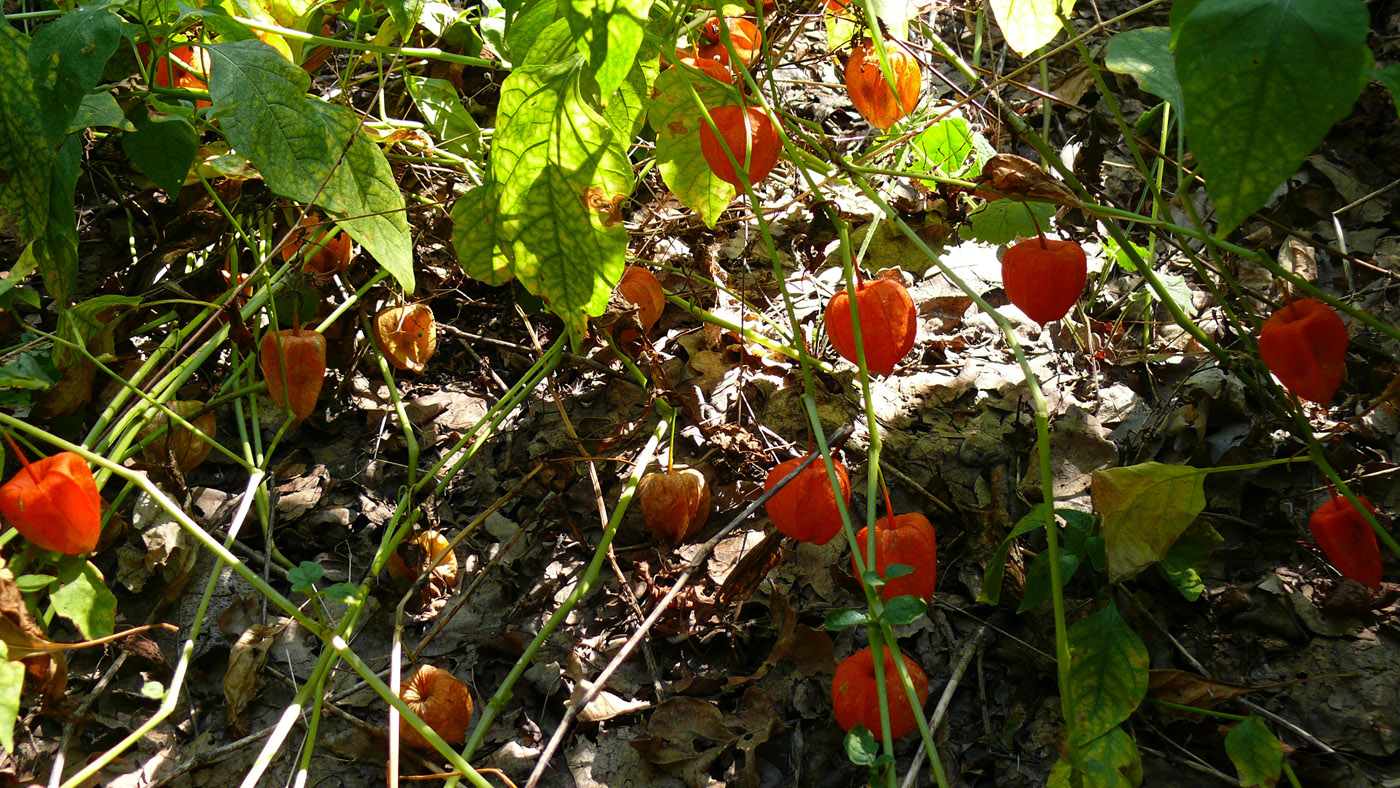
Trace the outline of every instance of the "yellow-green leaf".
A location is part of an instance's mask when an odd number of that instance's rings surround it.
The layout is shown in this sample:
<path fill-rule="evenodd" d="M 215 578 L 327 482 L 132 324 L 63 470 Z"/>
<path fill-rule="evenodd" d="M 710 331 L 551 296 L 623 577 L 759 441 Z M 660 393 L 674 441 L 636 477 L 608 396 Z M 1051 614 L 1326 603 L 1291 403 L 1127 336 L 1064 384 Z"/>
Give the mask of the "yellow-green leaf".
<path fill-rule="evenodd" d="M 1061 16 L 1068 18 L 1075 0 L 991 0 L 990 4 L 995 18 L 1008 45 L 1020 56 L 1026 57 L 1052 40 L 1061 29 Z"/>
<path fill-rule="evenodd" d="M 1093 472 L 1092 498 L 1096 511 L 1103 517 L 1101 533 L 1105 541 L 1109 581 L 1117 583 L 1132 577 L 1163 558 L 1180 535 L 1188 528 L 1205 506 L 1203 486 L 1204 474 L 1196 468 L 1150 463 Z"/>

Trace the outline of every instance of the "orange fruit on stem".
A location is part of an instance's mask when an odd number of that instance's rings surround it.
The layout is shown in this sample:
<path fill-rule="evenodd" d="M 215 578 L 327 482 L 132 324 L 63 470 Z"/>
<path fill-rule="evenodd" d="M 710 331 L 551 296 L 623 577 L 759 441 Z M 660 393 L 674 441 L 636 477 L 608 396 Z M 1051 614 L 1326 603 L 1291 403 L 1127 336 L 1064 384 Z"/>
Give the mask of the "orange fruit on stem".
<path fill-rule="evenodd" d="M 1382 575 L 1382 561 L 1375 532 L 1354 505 L 1344 497 L 1334 496 L 1310 515 L 1309 528 L 1319 547 L 1338 571 L 1345 576 L 1372 588 L 1379 587 Z M 1357 498 L 1374 516 L 1377 511 L 1367 498 Z"/>
<path fill-rule="evenodd" d="M 848 732 L 858 724 L 862 724 L 873 733 L 876 741 L 883 741 L 873 651 L 867 647 L 846 658 L 837 666 L 832 685 L 833 710 L 837 723 Z M 919 709 L 913 707 L 896 670 L 892 651 L 883 649 L 884 684 L 889 707 L 890 733 L 894 739 L 902 738 L 917 728 L 916 716 L 922 713 L 922 706 L 928 696 L 928 679 L 923 669 L 906 654 L 901 656 L 919 700 Z"/>
<path fill-rule="evenodd" d="M 700 130 L 701 151 L 715 176 L 742 190 L 742 182 L 725 150 L 726 146 L 747 174 L 750 185 L 756 185 L 767 177 L 778 160 L 781 148 L 776 129 L 768 115 L 759 107 L 740 107 L 731 105 L 714 108 L 708 111 L 720 136 L 702 118 Z"/>
<path fill-rule="evenodd" d="M 912 300 L 904 286 L 892 278 L 866 279 L 857 285 L 855 300 L 860 313 L 863 345 L 868 370 L 887 377 L 915 344 L 917 332 L 917 316 Z M 825 326 L 832 344 L 840 356 L 857 364 L 856 342 L 848 292 L 842 289 L 834 294 L 825 309 Z"/>
<path fill-rule="evenodd" d="M 724 22 L 727 27 L 734 50 L 744 64 L 748 65 L 760 50 L 762 43 L 762 34 L 754 23 L 744 18 L 725 17 Z M 713 17 L 707 21 L 702 30 L 702 36 L 710 45 L 719 47 L 724 53 L 722 62 L 728 66 L 728 50 L 724 45 L 721 30 L 721 17 Z"/>
<path fill-rule="evenodd" d="M 394 368 L 421 374 L 437 350 L 436 322 L 431 308 L 422 303 L 382 309 L 375 317 L 373 322 L 376 338 L 385 357 Z"/>
<path fill-rule="evenodd" d="M 887 82 L 872 42 L 867 38 L 855 47 L 845 69 L 845 80 L 852 106 L 872 125 L 884 131 L 911 112 L 918 103 L 922 80 L 920 66 L 913 56 L 892 41 L 886 41 L 885 52 L 892 78 Z M 891 91 L 890 81 L 896 90 Z"/>
<path fill-rule="evenodd" d="M 1043 325 L 1064 317 L 1077 301 L 1087 282 L 1087 259 L 1082 247 L 1074 241 L 1048 239 L 1038 237 L 1015 244 L 1004 255 L 1002 263 L 1003 287 L 1009 300 L 1031 319 Z"/>
<path fill-rule="evenodd" d="M 674 470 L 650 473 L 643 477 L 639 485 L 638 492 L 644 522 L 657 538 L 674 548 L 678 547 L 702 528 L 710 513 L 710 492 L 703 474 L 695 469 Z"/>
<path fill-rule="evenodd" d="M 473 711 L 473 705 L 469 688 L 451 673 L 430 665 L 423 665 L 402 685 L 400 699 L 448 744 L 460 744 L 465 741 L 467 730 Z M 403 742 L 414 748 L 432 749 L 432 745 L 400 716 L 399 734 Z"/>
<path fill-rule="evenodd" d="M 325 225 L 319 229 L 315 226 L 323 223 L 314 216 L 305 216 L 300 220 L 296 235 L 280 250 L 283 260 L 290 260 L 300 252 L 303 256 L 303 272 L 325 281 L 348 268 L 352 255 L 352 238 L 343 231 L 336 231 L 333 225 Z"/>
<path fill-rule="evenodd" d="M 718 59 L 699 55 L 698 53 L 687 50 L 677 50 L 677 59 L 680 64 L 699 71 L 716 80 L 725 84 L 732 84 L 733 77 L 726 65 Z"/>
<path fill-rule="evenodd" d="M 96 548 L 101 531 L 101 500 L 94 478 L 86 461 L 74 452 L 64 451 L 30 463 L 7 433 L 7 439 L 24 466 L 0 488 L 0 513 L 19 533 L 36 546 L 70 555 L 89 553 Z"/>
<path fill-rule="evenodd" d="M 404 540 L 386 561 L 385 570 L 390 576 L 398 580 L 411 583 L 424 573 L 438 556 L 443 556 L 433 569 L 431 582 L 445 589 L 455 587 L 459 574 L 459 564 L 451 548 L 450 540 L 443 534 L 435 530 L 428 530 Z"/>
<path fill-rule="evenodd" d="M 637 307 L 637 320 L 648 334 L 664 312 L 666 301 L 663 289 L 654 275 L 648 269 L 638 266 L 629 266 L 625 270 L 616 289 L 627 301 Z M 623 331 L 619 339 L 623 341 L 631 341 L 634 331 Z"/>
<path fill-rule="evenodd" d="M 927 601 L 935 592 L 937 579 L 937 552 L 935 531 L 927 518 L 918 512 L 877 519 L 875 537 L 876 544 L 874 568 L 878 575 L 885 577 L 888 567 L 894 563 L 912 567 L 914 572 L 887 581 L 880 591 L 885 600 L 908 595 Z M 867 529 L 862 527 L 856 536 L 856 543 L 868 569 L 872 567 L 866 553 Z M 854 555 L 851 566 L 856 571 Z"/>
<path fill-rule="evenodd" d="M 1285 387 L 1300 398 L 1324 405 L 1331 401 L 1344 376 L 1347 339 L 1347 328 L 1337 313 L 1324 303 L 1313 298 L 1303 298 L 1288 304 L 1273 314 L 1262 327 L 1258 341 L 1260 358 Z"/>
<path fill-rule="evenodd" d="M 847 471 L 840 462 L 832 460 L 840 488 L 838 493 L 831 485 L 825 464 L 819 457 L 765 503 L 768 514 L 780 532 L 799 541 L 825 544 L 841 530 L 842 522 L 837 496 L 843 503 L 849 499 L 850 487 Z M 780 463 L 768 475 L 765 481 L 765 492 L 773 488 L 795 468 L 805 460 L 806 456 Z"/>
<path fill-rule="evenodd" d="M 326 339 L 315 331 L 300 328 L 277 331 L 268 331 L 260 342 L 260 367 L 267 385 L 267 391 L 273 402 L 293 416 L 293 429 L 314 411 L 326 373 Z"/>

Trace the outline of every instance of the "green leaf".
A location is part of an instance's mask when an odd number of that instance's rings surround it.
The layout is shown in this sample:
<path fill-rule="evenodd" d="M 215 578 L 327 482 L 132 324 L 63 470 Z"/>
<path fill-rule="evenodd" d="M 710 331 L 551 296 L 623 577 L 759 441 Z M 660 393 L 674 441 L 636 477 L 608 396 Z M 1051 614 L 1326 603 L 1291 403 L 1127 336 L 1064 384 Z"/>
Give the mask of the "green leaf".
<path fill-rule="evenodd" d="M 121 36 L 122 21 L 103 4 L 93 3 L 65 13 L 56 20 L 41 27 L 35 35 L 28 54 L 35 92 L 38 98 L 45 134 L 52 146 L 65 140 L 71 122 L 87 94 L 100 80 L 104 66 L 115 51 Z"/>
<path fill-rule="evenodd" d="M 1048 227 L 1056 206 L 1048 203 L 1024 202 L 1006 199 L 1001 199 L 986 203 L 970 213 L 968 217 L 968 224 L 959 229 L 959 235 L 964 240 L 974 240 L 990 244 L 1007 244 L 1018 238 L 1034 237 L 1044 228 Z"/>
<path fill-rule="evenodd" d="M 596 80 L 600 95 L 611 96 L 632 69 L 642 42 L 652 0 L 561 0 L 559 5 L 572 32 L 577 50 L 584 56 L 589 66 L 586 72 Z"/>
<path fill-rule="evenodd" d="M 1240 777 L 1240 785 L 1244 788 L 1273 788 L 1280 779 L 1283 762 L 1283 753 L 1281 744 L 1258 716 L 1251 714 L 1247 719 L 1236 726 L 1226 735 L 1225 744 L 1227 755 L 1234 764 Z"/>
<path fill-rule="evenodd" d="M 97 92 L 86 95 L 67 129 L 69 133 L 93 127 L 108 127 L 133 132 L 136 128 L 127 120 L 121 106 L 110 92 Z"/>
<path fill-rule="evenodd" d="M 580 93 L 581 57 L 555 66 L 518 68 L 503 83 L 489 169 L 498 185 L 500 218 L 497 235 L 512 261 L 514 274 L 527 290 L 545 299 L 561 318 L 575 345 L 585 332 L 587 316 L 601 314 L 624 267 L 627 233 L 622 221 L 622 205 L 633 187 L 633 171 L 624 146 L 628 143 Z"/>
<path fill-rule="evenodd" d="M 1181 88 L 1177 78 L 1175 62 L 1171 50 L 1171 30 L 1165 27 L 1147 27 L 1118 33 L 1108 43 L 1105 55 L 1105 67 L 1116 73 L 1129 75 L 1135 78 L 1142 89 L 1165 100 L 1179 111 L 1183 105 Z"/>
<path fill-rule="evenodd" d="M 879 752 L 879 748 L 876 744 L 872 732 L 859 724 L 848 732 L 844 740 L 844 747 L 849 760 L 855 765 L 870 767 L 875 765 Z"/>
<path fill-rule="evenodd" d="M 480 127 L 463 106 L 457 91 L 450 81 L 405 74 L 406 84 L 417 108 L 433 134 L 438 148 L 479 164 L 483 161 Z"/>
<path fill-rule="evenodd" d="M 1044 526 L 1049 505 L 1043 502 L 1034 505 L 1030 511 L 1016 524 L 989 561 L 984 572 L 983 587 L 977 598 L 976 602 L 995 606 L 999 604 L 1000 596 L 1006 564 L 1013 541 L 1016 537 L 1036 530 Z"/>
<path fill-rule="evenodd" d="M 924 616 L 927 609 L 926 602 L 913 596 L 901 596 L 890 600 L 885 604 L 883 617 L 886 622 L 893 626 L 902 626 L 913 622 Z"/>
<path fill-rule="evenodd" d="M 905 0 L 863 0 L 872 6 L 876 17 L 883 22 L 886 27 L 902 40 L 908 39 L 908 22 L 915 10 L 915 6 Z M 851 4 L 860 4 L 862 0 L 847 0 Z"/>
<path fill-rule="evenodd" d="M 388 10 L 391 17 L 402 38 L 407 39 L 409 34 L 413 31 L 421 16 L 425 4 L 424 0 L 385 0 L 384 7 Z"/>
<path fill-rule="evenodd" d="M 453 223 L 452 242 L 465 275 L 493 286 L 503 284 L 514 278 L 511 262 L 502 248 L 497 229 L 499 222 L 499 201 L 495 181 L 488 181 L 460 196 L 450 212 Z"/>
<path fill-rule="evenodd" d="M 26 594 L 40 591 L 46 588 L 56 580 L 56 576 L 41 574 L 29 574 L 20 576 L 15 578 L 15 585 L 21 592 Z"/>
<path fill-rule="evenodd" d="M 914 567 L 908 565 L 895 563 L 886 566 L 885 575 L 885 580 L 887 581 L 908 575 L 913 574 L 915 570 Z M 866 555 L 863 551 L 861 555 Z"/>
<path fill-rule="evenodd" d="M 1105 734 L 1079 748 L 1079 754 L 1084 765 L 1077 788 L 1136 788 L 1143 783 L 1141 756 L 1135 742 L 1121 727 L 1116 727 Z M 1070 788 L 1075 785 L 1071 773 L 1071 764 L 1062 758 L 1055 763 L 1046 788 Z"/>
<path fill-rule="evenodd" d="M 325 589 L 323 593 L 325 597 L 331 600 L 342 602 L 348 602 L 356 598 L 358 594 L 358 586 L 347 582 L 341 582 L 332 585 Z"/>
<path fill-rule="evenodd" d="M 1205 474 L 1196 468 L 1150 463 L 1093 472 L 1092 498 L 1095 508 L 1102 517 L 1101 532 L 1105 540 L 1109 581 L 1115 583 L 1131 578 L 1152 564 L 1161 560 L 1177 539 L 1192 523 L 1205 506 L 1203 486 Z"/>
<path fill-rule="evenodd" d="M 384 154 L 361 130 L 357 117 L 348 109 L 307 97 L 308 75 L 263 42 L 253 39 L 210 45 L 211 74 L 209 88 L 214 107 L 230 145 L 258 169 L 269 189 L 280 195 L 304 203 L 313 203 L 336 215 L 340 224 L 410 294 L 414 286 L 412 248 L 402 197 Z"/>
<path fill-rule="evenodd" d="M 674 67 L 664 71 L 656 78 L 647 121 L 656 132 L 656 159 L 663 180 L 681 203 L 692 210 L 709 228 L 714 228 L 720 216 L 737 194 L 735 186 L 716 177 L 704 158 L 699 139 L 700 128 L 705 123 L 688 87 L 693 87 L 706 107 L 715 107 L 735 103 L 732 89 L 689 67 Z"/>
<path fill-rule="evenodd" d="M 648 97 L 658 72 L 659 62 L 653 48 L 645 44 L 634 66 L 603 109 L 603 114 L 623 138 L 630 140 L 638 136 L 645 124 Z"/>
<path fill-rule="evenodd" d="M 47 227 L 51 174 L 54 164 L 53 150 L 43 133 L 38 99 L 34 91 L 28 65 L 28 39 L 5 22 L 0 22 L 0 171 L 7 175 L 0 179 L 0 231 L 15 234 L 23 242 L 35 239 Z"/>
<path fill-rule="evenodd" d="M 1020 614 L 1036 607 L 1051 598 L 1052 588 L 1050 570 L 1049 552 L 1047 550 L 1039 553 L 1032 561 L 1027 571 L 1025 593 L 1021 604 L 1016 612 Z M 1076 554 L 1066 549 L 1061 549 L 1058 554 L 1060 569 L 1061 587 L 1067 584 L 1079 567 L 1080 559 Z"/>
<path fill-rule="evenodd" d="M 159 114 L 144 102 L 139 102 L 133 107 L 130 117 L 136 131 L 121 135 L 121 146 L 135 166 L 173 199 L 177 196 L 198 150 L 198 136 L 193 126 L 183 116 Z"/>
<path fill-rule="evenodd" d="M 982 154 L 988 145 L 984 140 L 979 140 L 980 135 L 972 129 L 964 118 L 951 117 L 934 123 L 913 139 L 911 152 L 918 155 L 911 157 L 909 169 L 915 172 L 957 178 L 979 173 L 985 160 Z"/>
<path fill-rule="evenodd" d="M 1074 623 L 1068 631 L 1071 660 L 1068 705 L 1071 717 L 1067 722 L 1072 740 L 1085 744 L 1101 736 L 1128 718 L 1147 695 L 1149 655 L 1143 642 L 1121 617 L 1112 605 Z"/>
<path fill-rule="evenodd" d="M 41 235 L 33 241 L 25 251 L 32 255 L 50 296 L 63 307 L 73 299 L 78 289 L 77 221 L 74 205 L 74 196 L 81 163 L 83 143 L 81 133 L 73 133 L 57 149 L 50 172 L 51 182 L 45 191 L 50 202 L 47 211 L 47 223 Z"/>
<path fill-rule="evenodd" d="M 1163 558 L 1158 567 L 1166 579 L 1173 584 L 1188 601 L 1196 601 L 1204 591 L 1204 585 L 1197 568 L 1204 566 L 1213 552 L 1223 541 L 1223 537 L 1208 523 L 1199 522 L 1177 540 Z"/>
<path fill-rule="evenodd" d="M 516 14 L 506 30 L 503 40 L 506 54 L 513 65 L 522 65 L 543 32 L 557 21 L 567 29 L 567 23 L 558 18 L 559 9 L 556 0 L 534 0 Z M 483 21 L 483 32 L 489 31 L 489 26 Z"/>
<path fill-rule="evenodd" d="M 1130 254 L 1112 237 L 1106 237 L 1103 242 L 1103 246 L 1106 257 L 1114 262 L 1125 270 L 1131 272 L 1137 272 L 1137 266 Z M 1147 248 L 1130 241 L 1127 243 L 1138 256 L 1139 260 L 1149 261 Z"/>
<path fill-rule="evenodd" d="M 287 571 L 287 577 L 293 591 L 300 593 L 308 593 L 324 575 L 324 569 L 319 563 L 303 561 L 297 567 Z"/>
<path fill-rule="evenodd" d="M 146 681 L 142 686 L 140 691 L 142 696 L 152 700 L 160 700 L 165 695 L 165 687 L 158 681 Z"/>
<path fill-rule="evenodd" d="M 1193 312 L 1192 291 L 1184 276 L 1179 274 L 1161 273 L 1157 275 L 1166 293 L 1181 310 L 1189 315 Z M 1155 296 L 1155 291 L 1149 291 Z"/>
<path fill-rule="evenodd" d="M 0 367 L 0 389 L 46 390 L 57 382 L 57 370 L 52 367 L 52 363 L 47 354 L 28 351 L 15 356 L 7 363 Z"/>
<path fill-rule="evenodd" d="M 113 633 L 115 625 L 116 598 L 109 589 L 100 571 L 86 559 L 79 557 L 67 557 L 60 565 L 58 576 L 58 587 L 51 592 L 48 598 L 52 609 L 56 614 L 72 622 L 85 639 L 104 637 Z"/>
<path fill-rule="evenodd" d="M 827 613 L 825 621 L 825 628 L 832 632 L 840 632 L 851 627 L 863 624 L 868 620 L 866 613 L 860 610 L 854 610 L 847 608 L 838 608 Z"/>
<path fill-rule="evenodd" d="M 1074 0 L 990 0 L 991 8 L 1008 46 L 1021 57 L 1026 57 L 1052 40 L 1059 32 L 1062 25 L 1060 17 L 1070 18 Z"/>
<path fill-rule="evenodd" d="M 18 717 L 25 676 L 25 668 L 22 662 L 8 660 L 8 648 L 4 642 L 0 640 L 0 744 L 8 754 L 14 752 L 14 730 Z"/>
<path fill-rule="evenodd" d="M 1397 114 L 1400 114 L 1400 64 L 1393 64 L 1383 69 L 1372 69 L 1370 75 L 1384 86 L 1391 95 L 1393 105 L 1397 108 Z"/>
<path fill-rule="evenodd" d="M 1357 0 L 1206 0 L 1195 7 L 1181 25 L 1174 54 L 1184 102 L 1183 112 L 1187 141 L 1198 159 L 1218 215 L 1218 233 L 1222 236 L 1236 228 L 1252 212 L 1263 205 L 1277 186 L 1294 173 L 1336 122 L 1348 115 L 1366 82 L 1370 56 L 1366 44 L 1369 16 L 1366 6 Z"/>

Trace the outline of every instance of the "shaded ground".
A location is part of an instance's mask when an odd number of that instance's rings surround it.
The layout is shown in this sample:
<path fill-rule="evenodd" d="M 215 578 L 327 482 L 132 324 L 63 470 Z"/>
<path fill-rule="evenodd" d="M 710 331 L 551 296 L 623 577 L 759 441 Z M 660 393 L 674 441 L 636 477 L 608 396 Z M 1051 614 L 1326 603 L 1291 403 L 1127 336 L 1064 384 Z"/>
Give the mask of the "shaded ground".
<path fill-rule="evenodd" d="M 929 617 L 899 630 L 901 644 L 929 673 L 934 699 L 956 679 L 939 735 L 940 755 L 955 786 L 1043 785 L 1062 733 L 1048 605 L 1016 615 L 1030 559 L 1045 543 L 1033 536 L 1013 550 L 1001 607 L 974 604 L 992 551 L 1038 498 L 1029 397 L 997 327 L 935 271 L 917 272 L 907 249 L 881 235 L 868 251 L 876 269 L 901 262 L 920 316 L 920 341 L 898 372 L 874 387 L 895 509 L 925 511 L 938 527 L 941 587 Z M 698 577 L 608 684 L 610 706 L 592 707 L 554 758 L 542 786 L 860 785 L 864 775 L 847 761 L 829 708 L 834 663 L 865 643 L 856 629 L 831 637 L 822 630 L 828 611 L 860 603 L 844 546 L 764 542 L 766 521 L 755 517 L 718 544 Z M 1244 697 L 1270 719 L 1304 785 L 1363 786 L 1400 771 L 1400 584 L 1372 591 L 1338 577 L 1309 541 L 1306 516 L 1328 496 L 1315 470 L 1304 464 L 1210 477 L 1203 519 L 1222 539 L 1201 573 L 1206 593 L 1193 603 L 1152 571 L 1115 590 L 1083 572 L 1066 588 L 1070 620 L 1089 612 L 1097 594 L 1109 595 L 1149 649 L 1153 670 L 1183 670 L 1255 689 Z M 650 428 L 649 393 L 630 382 L 609 350 L 585 346 L 503 426 L 438 499 L 424 502 L 428 524 L 455 535 L 504 494 L 511 497 L 459 545 L 460 585 L 405 626 L 410 657 L 454 671 L 484 704 L 592 558 L 599 536 L 597 496 L 583 457 L 592 457 L 609 508 Z M 1077 228 L 1100 272 L 1086 325 L 1076 319 L 1051 332 L 1022 319 L 1017 330 L 1050 397 L 1057 499 L 1086 512 L 1092 470 L 1146 461 L 1224 466 L 1292 455 L 1301 448 L 1230 373 L 1217 366 L 1148 300 L 1136 275 L 1105 266 L 1089 226 Z M 222 575 L 180 710 L 103 778 L 108 785 L 235 785 L 318 655 L 316 642 L 277 620 L 248 586 Z M 639 361 L 683 408 L 674 458 L 704 470 L 715 494 L 706 540 L 759 493 L 767 467 L 808 447 L 798 371 L 788 362 L 670 307 Z M 1400 178 L 1396 109 L 1375 85 L 1260 221 L 1241 230 L 1249 245 L 1295 261 L 1315 281 L 1388 323 L 1398 323 L 1396 190 L 1372 195 Z M 358 580 L 389 520 L 406 459 L 386 390 L 348 357 L 337 372 L 329 415 L 309 420 L 278 455 L 276 545 L 289 559 L 323 564 L 329 581 Z M 477 759 L 523 783 L 576 687 L 598 674 L 699 548 L 662 549 L 630 511 L 597 588 L 547 642 L 489 733 Z M 491 290 L 456 278 L 441 223 L 416 217 L 434 311 L 448 329 L 430 372 L 402 386 L 428 459 L 469 429 L 536 358 L 530 331 L 556 332 L 552 318 L 516 313 L 510 287 Z M 719 280 L 782 321 L 772 267 L 743 208 L 712 233 L 670 201 L 654 176 L 632 215 L 634 250 L 672 291 L 739 322 L 739 305 L 689 275 Z M 1345 395 L 1334 409 L 1311 413 L 1337 468 L 1387 514 L 1400 510 L 1396 402 L 1373 404 L 1392 380 L 1400 347 L 1354 326 Z M 212 563 L 168 527 L 131 515 L 136 534 L 93 560 L 122 585 L 119 611 L 128 623 L 156 617 L 187 627 Z M 121 660 L 69 742 L 69 765 L 112 745 L 155 710 L 141 684 L 168 680 L 179 641 L 156 636 L 159 651 L 134 645 L 73 656 L 71 696 L 83 704 L 99 679 Z M 383 781 L 385 706 L 348 671 L 332 681 L 308 785 L 379 785 Z M 789 291 L 812 338 L 834 284 L 830 227 L 811 223 L 811 199 L 776 177 L 767 186 Z M 1145 785 L 1232 783 L 1220 725 L 1143 709 L 1128 725 L 1144 752 Z M 1083 141 L 1106 201 L 1130 206 L 1140 183 L 1115 149 L 1101 101 L 1066 79 L 1052 139 Z M 818 375 L 818 408 L 826 430 L 856 425 L 843 456 L 853 473 L 854 512 L 864 515 L 866 429 L 852 369 L 821 345 L 836 374 Z M 245 714 L 229 724 L 225 681 L 233 642 L 252 624 L 268 624 L 268 661 Z M 218 532 L 243 481 L 214 459 L 190 476 L 192 510 Z M 385 580 L 353 646 L 378 669 L 385 669 L 400 588 Z M 837 96 L 791 85 L 792 104 L 857 148 L 864 127 Z M 50 717 L 28 716 L 11 774 L 46 774 L 63 728 Z M 965 244 L 948 250 L 947 262 L 998 306 L 1002 304 L 996 248 Z M 1185 278 L 1199 325 L 1229 347 L 1209 298 L 1179 253 L 1164 249 L 1159 270 Z M 793 75 L 838 84 L 834 67 L 797 47 Z M 235 552 L 260 567 L 267 545 L 257 533 L 243 533 Z M 1244 268 L 1233 272 L 1258 293 L 1276 292 L 1266 272 Z M 872 207 L 847 193 L 836 198 L 844 215 L 864 222 Z M 1002 151 L 1015 149 L 993 117 L 973 116 Z M 1013 91 L 1004 97 L 1038 127 L 1038 104 Z M 766 574 L 741 562 L 777 545 Z M 1341 257 L 1332 212 L 1373 195 L 1337 217 L 1350 255 Z M 1145 110 L 1124 78 L 1130 116 Z M 1396 41 L 1390 17 L 1381 17 L 1380 39 Z M 907 769 L 916 743 L 907 739 L 897 749 Z M 439 770 L 409 758 L 404 772 Z"/>

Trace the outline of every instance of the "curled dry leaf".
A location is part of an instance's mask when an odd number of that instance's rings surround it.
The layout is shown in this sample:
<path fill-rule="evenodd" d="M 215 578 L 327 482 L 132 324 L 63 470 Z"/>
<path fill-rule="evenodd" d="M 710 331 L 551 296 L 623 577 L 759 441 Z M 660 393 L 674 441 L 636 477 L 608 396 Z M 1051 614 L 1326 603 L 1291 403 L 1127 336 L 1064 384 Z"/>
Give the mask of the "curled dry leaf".
<path fill-rule="evenodd" d="M 229 661 L 222 684 L 228 727 L 239 736 L 248 731 L 248 721 L 245 715 L 246 710 L 264 686 L 263 672 L 266 666 L 269 650 L 292 620 L 288 618 L 282 618 L 274 625 L 253 625 L 245 630 L 231 649 Z"/>
<path fill-rule="evenodd" d="M 650 473 L 643 477 L 639 485 L 638 491 L 644 522 L 657 538 L 673 547 L 678 547 L 702 528 L 710 513 L 710 492 L 703 474 L 694 469 L 674 470 L 666 472 Z"/>
<path fill-rule="evenodd" d="M 300 220 L 295 236 L 280 250 L 283 260 L 290 260 L 299 252 L 303 254 L 303 269 L 307 274 L 326 281 L 350 266 L 352 252 L 352 238 L 343 231 L 336 231 L 333 225 L 325 225 L 318 217 L 306 216 Z"/>
<path fill-rule="evenodd" d="M 405 682 L 400 692 L 400 699 L 448 744 L 460 744 L 465 741 L 467 729 L 473 712 L 473 704 L 469 688 L 449 672 L 430 665 L 423 665 Z M 414 748 L 432 749 L 432 745 L 400 716 L 399 734 L 403 742 Z"/>
<path fill-rule="evenodd" d="M 435 318 L 431 308 L 424 304 L 411 304 L 382 310 L 375 316 L 374 323 L 376 338 L 386 358 L 394 368 L 421 374 L 437 350 L 437 332 Z"/>
<path fill-rule="evenodd" d="M 138 437 L 142 440 L 157 433 L 161 434 L 142 448 L 142 453 L 153 462 L 173 462 L 183 472 L 189 472 L 202 463 L 212 450 L 212 444 L 199 437 L 187 427 L 177 424 L 172 425 L 166 413 L 162 411 L 155 415 L 141 431 Z M 216 420 L 214 414 L 208 411 L 202 412 L 205 403 L 196 400 L 172 401 L 166 405 L 170 411 L 193 425 L 202 433 L 212 439 L 216 437 Z"/>

